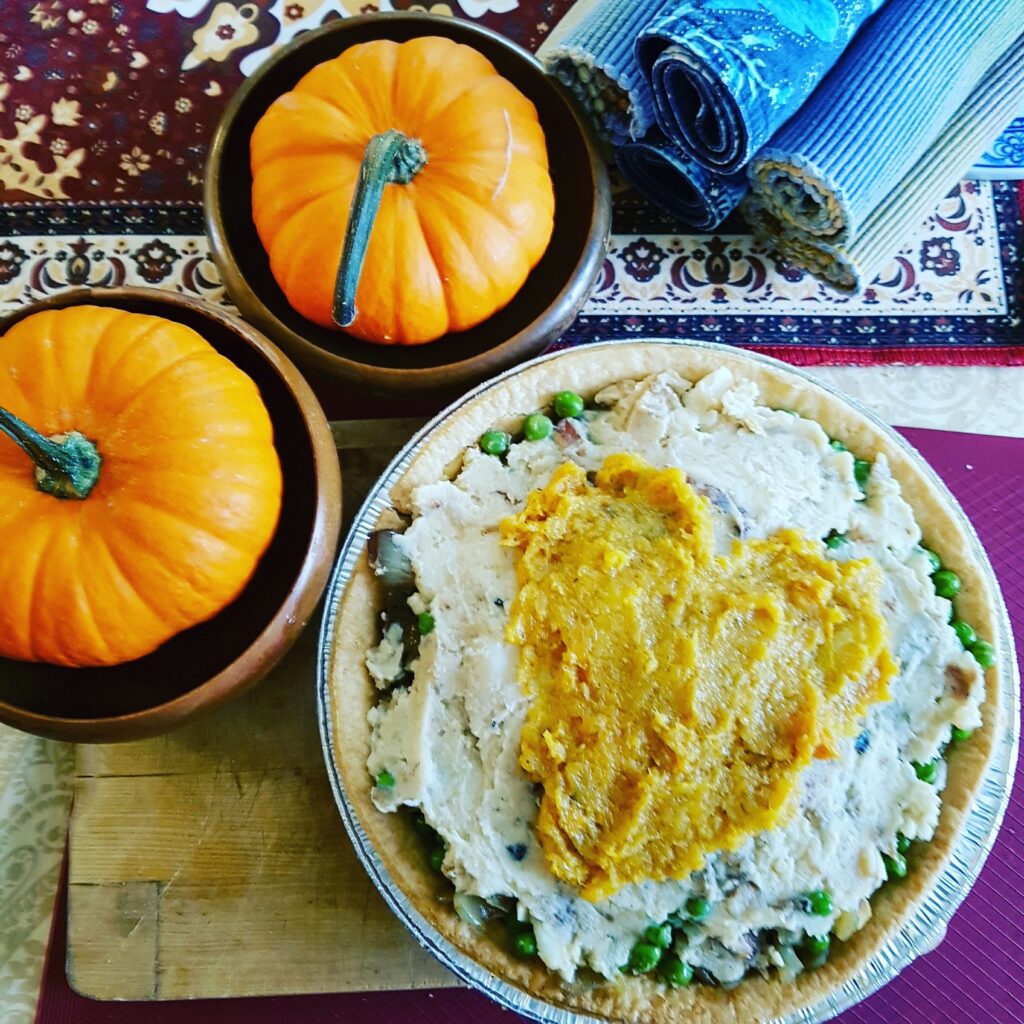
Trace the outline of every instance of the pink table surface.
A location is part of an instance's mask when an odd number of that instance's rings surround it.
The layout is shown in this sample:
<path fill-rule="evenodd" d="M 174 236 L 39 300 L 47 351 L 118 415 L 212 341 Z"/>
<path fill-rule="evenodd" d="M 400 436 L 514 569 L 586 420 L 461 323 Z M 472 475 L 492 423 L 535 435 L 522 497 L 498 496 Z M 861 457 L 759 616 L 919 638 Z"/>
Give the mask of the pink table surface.
<path fill-rule="evenodd" d="M 1024 793 L 1017 784 L 996 845 L 976 885 L 951 924 L 946 938 L 936 950 L 916 961 L 889 985 L 839 1018 L 842 1024 L 999 1024 L 1024 1021 L 1024 823 Z M 68 986 L 64 972 L 66 949 L 66 884 L 60 887 L 35 1024 L 197 1024 L 208 1021 L 220 1024 L 364 1024 L 510 1024 L 520 1018 L 470 990 L 415 991 L 154 1003 L 100 1003 L 79 997 Z M 919 449 L 950 487 L 973 521 L 999 576 L 1019 650 L 1024 649 L 1024 557 L 1021 553 L 1024 498 L 1024 440 L 904 428 L 903 433 Z"/>

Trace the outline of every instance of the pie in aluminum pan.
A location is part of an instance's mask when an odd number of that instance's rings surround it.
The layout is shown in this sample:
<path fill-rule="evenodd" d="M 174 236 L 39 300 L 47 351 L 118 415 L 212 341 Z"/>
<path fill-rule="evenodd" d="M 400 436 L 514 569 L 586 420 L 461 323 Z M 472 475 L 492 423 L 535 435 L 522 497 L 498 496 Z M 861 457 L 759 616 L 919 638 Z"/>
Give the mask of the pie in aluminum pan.
<path fill-rule="evenodd" d="M 328 756 L 348 804 L 400 896 L 458 951 L 522 993 L 551 1007 L 614 1021 L 768 1021 L 816 1004 L 849 983 L 921 908 L 948 862 L 1005 726 L 1000 709 L 1015 685 L 997 657 L 983 672 L 985 697 L 980 709 L 981 724 L 966 742 L 951 743 L 945 762 L 940 818 L 930 841 L 916 843 L 908 854 L 909 872 L 896 884 L 882 885 L 872 896 L 868 919 L 844 936 L 825 963 L 782 981 L 777 970 L 749 974 L 736 985 L 695 984 L 672 989 L 656 973 L 625 973 L 611 980 L 588 971 L 556 973 L 537 957 L 517 957 L 497 926 L 473 927 L 454 913 L 449 880 L 428 865 L 420 835 L 407 814 L 381 813 L 374 801 L 371 717 L 382 687 L 367 667 L 367 654 L 380 640 L 384 594 L 365 550 L 361 551 L 337 604 L 325 673 Z M 374 526 L 392 528 L 410 519 L 418 488 L 457 477 L 468 452 L 488 429 L 521 432 L 525 415 L 550 406 L 557 393 L 570 390 L 587 400 L 621 382 L 652 380 L 652 375 L 696 383 L 725 367 L 735 384 L 755 383 L 762 407 L 792 412 L 816 424 L 862 459 L 886 463 L 923 536 L 961 583 L 955 606 L 958 620 L 971 623 L 980 638 L 1005 640 L 1005 614 L 991 571 L 960 509 L 906 445 L 850 404 L 779 363 L 716 346 L 635 342 L 580 348 L 532 363 L 483 387 L 439 417 L 390 491 L 392 506 Z"/>

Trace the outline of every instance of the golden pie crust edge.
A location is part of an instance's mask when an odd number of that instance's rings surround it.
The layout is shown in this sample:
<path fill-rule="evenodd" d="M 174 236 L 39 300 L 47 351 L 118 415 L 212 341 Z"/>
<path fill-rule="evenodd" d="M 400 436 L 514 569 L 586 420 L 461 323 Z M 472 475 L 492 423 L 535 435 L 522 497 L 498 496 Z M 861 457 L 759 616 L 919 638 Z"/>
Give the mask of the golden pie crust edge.
<path fill-rule="evenodd" d="M 673 991 L 649 977 L 626 977 L 599 987 L 566 984 L 538 960 L 524 961 L 511 955 L 498 942 L 461 921 L 444 897 L 444 883 L 427 866 L 421 843 L 402 815 L 379 813 L 370 798 L 368 713 L 376 694 L 363 659 L 376 641 L 380 592 L 363 551 L 342 597 L 335 622 L 335 643 L 330 673 L 333 757 L 356 816 L 395 883 L 416 910 L 464 954 L 521 991 L 558 1007 L 614 1021 L 643 1021 L 647 1024 L 745 1024 L 772 1019 L 813 1004 L 842 986 L 914 915 L 947 863 L 973 800 L 979 791 L 1001 729 L 999 690 L 1013 685 L 999 670 L 1000 658 L 987 672 L 983 724 L 969 742 L 952 747 L 939 827 L 933 840 L 911 847 L 908 878 L 885 887 L 872 898 L 873 916 L 847 943 L 836 943 L 827 965 L 787 983 L 754 975 L 730 991 L 700 985 Z M 525 414 L 549 405 L 557 391 L 574 390 L 588 399 L 608 384 L 669 370 L 695 381 L 725 364 L 739 381 L 752 379 L 759 385 L 762 404 L 790 409 L 819 422 L 829 435 L 841 439 L 857 456 L 871 458 L 884 452 L 929 546 L 961 577 L 963 588 L 957 600 L 958 615 L 994 642 L 1000 635 L 997 601 L 983 568 L 972 555 L 972 544 L 948 498 L 891 439 L 862 414 L 821 387 L 778 366 L 753 361 L 742 354 L 676 344 L 634 342 L 604 347 L 575 349 L 530 367 L 482 391 L 437 426 L 391 492 L 395 508 L 407 512 L 411 493 L 419 485 L 455 475 L 462 453 L 488 428 L 518 429 Z"/>

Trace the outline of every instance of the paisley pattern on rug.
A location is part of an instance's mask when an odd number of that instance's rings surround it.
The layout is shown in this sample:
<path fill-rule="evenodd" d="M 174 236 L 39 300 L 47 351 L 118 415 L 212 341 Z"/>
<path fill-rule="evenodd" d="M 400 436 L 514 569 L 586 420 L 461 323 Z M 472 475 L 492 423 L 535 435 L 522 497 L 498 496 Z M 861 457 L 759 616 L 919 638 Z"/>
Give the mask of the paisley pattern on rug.
<path fill-rule="evenodd" d="M 572 0 L 548 0 L 519 9 L 518 0 L 421 0 L 253 0 L 88 0 L 77 5 L 58 0 L 2 0 L 0 16 L 0 202 L 29 199 L 200 200 L 202 173 L 209 139 L 230 95 L 265 58 L 300 34 L 334 19 L 381 10 L 417 10 L 478 20 L 534 50 Z"/>
<path fill-rule="evenodd" d="M 965 181 L 954 189 L 915 234 L 902 244 L 869 287 L 858 295 L 837 291 L 757 242 L 736 216 L 712 234 L 682 234 L 658 211 L 621 186 L 616 192 L 613 230 L 605 263 L 583 312 L 559 343 L 560 347 L 619 336 L 682 336 L 754 347 L 770 346 L 792 362 L 856 362 L 885 349 L 914 362 L 1024 362 L 1024 337 L 1019 327 L 1024 309 L 1024 271 L 1019 256 L 1024 229 L 1015 186 L 1006 183 Z M 50 204 L 0 208 L 0 313 L 70 287 L 132 285 L 156 286 L 230 305 L 203 234 L 201 208 L 191 204 Z"/>

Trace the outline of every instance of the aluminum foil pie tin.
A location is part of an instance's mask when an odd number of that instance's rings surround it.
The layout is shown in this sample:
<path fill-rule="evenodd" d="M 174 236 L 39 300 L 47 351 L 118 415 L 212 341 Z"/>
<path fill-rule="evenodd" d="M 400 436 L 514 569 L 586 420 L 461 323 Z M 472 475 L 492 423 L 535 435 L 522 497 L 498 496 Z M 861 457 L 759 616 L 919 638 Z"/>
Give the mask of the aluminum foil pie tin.
<path fill-rule="evenodd" d="M 1008 614 L 987 555 L 970 523 L 938 475 L 902 437 L 863 406 L 796 367 L 759 354 L 743 352 L 752 363 L 778 369 L 811 382 L 864 415 L 937 486 L 969 538 L 971 553 L 984 571 L 995 597 L 1000 668 L 1005 684 L 986 700 L 998 700 L 1005 729 L 995 738 L 992 759 L 948 861 L 915 914 L 849 981 L 810 1006 L 774 1020 L 770 1024 L 816 1024 L 830 1019 L 877 991 L 919 956 L 931 951 L 941 942 L 949 922 L 977 878 L 993 846 L 1008 803 L 1017 761 L 1020 727 L 1020 679 Z M 333 754 L 331 668 L 335 639 L 335 621 L 341 598 L 380 515 L 391 507 L 390 492 L 420 450 L 429 443 L 433 432 L 468 402 L 533 365 L 557 359 L 565 353 L 554 352 L 516 367 L 466 393 L 422 427 L 403 447 L 368 494 L 341 549 L 328 589 L 321 629 L 317 667 L 317 714 L 330 783 L 345 827 L 358 856 L 382 896 L 416 941 L 463 981 L 526 1018 L 548 1024 L 607 1024 L 601 1019 L 552 1005 L 502 980 L 453 945 L 416 910 L 390 876 L 367 835 L 347 795 Z M 711 343 L 654 339 L 652 343 L 692 347 L 736 356 L 736 348 Z M 653 340 L 632 339 L 591 344 L 590 351 Z"/>

